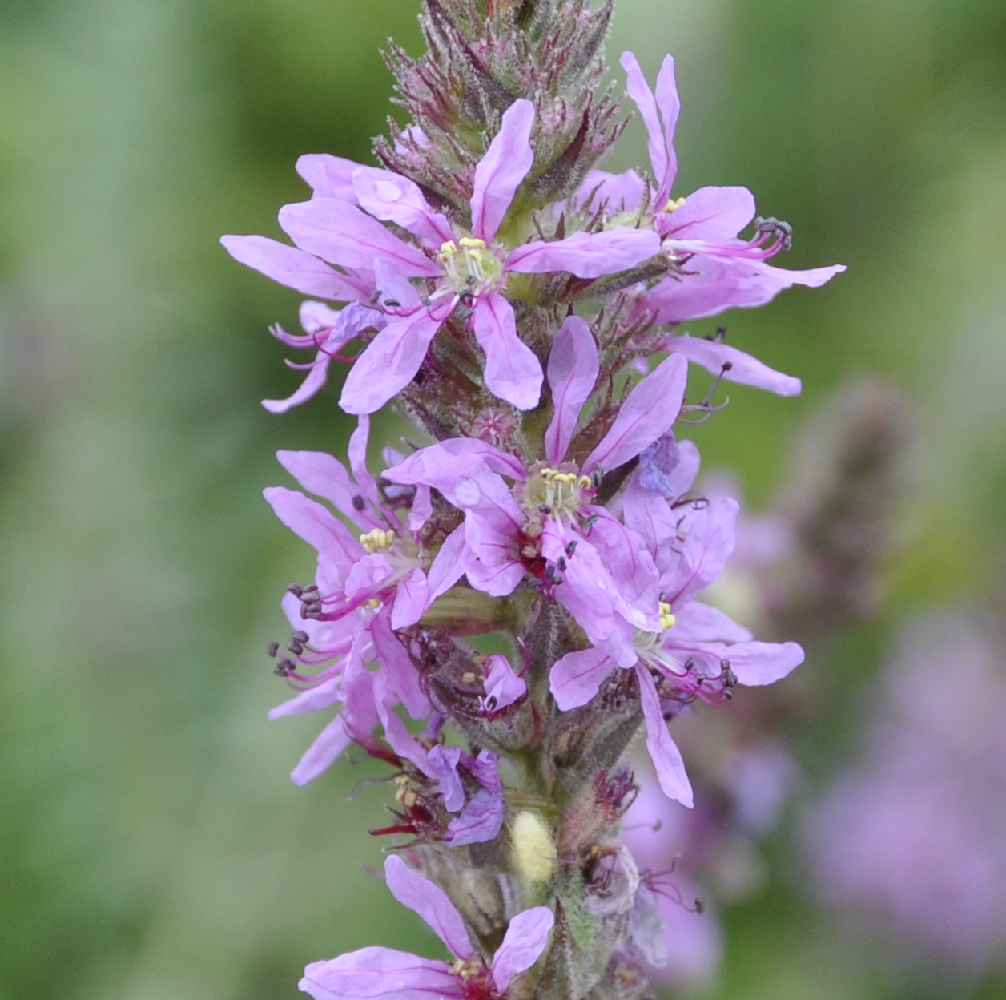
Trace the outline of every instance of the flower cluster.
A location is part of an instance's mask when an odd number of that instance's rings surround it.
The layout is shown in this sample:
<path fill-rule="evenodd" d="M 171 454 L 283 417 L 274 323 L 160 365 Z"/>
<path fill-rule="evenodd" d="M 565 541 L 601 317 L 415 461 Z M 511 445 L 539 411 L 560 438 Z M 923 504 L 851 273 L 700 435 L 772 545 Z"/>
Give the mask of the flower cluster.
<path fill-rule="evenodd" d="M 753 197 L 743 188 L 706 188 L 672 199 L 678 98 L 669 57 L 651 91 L 634 56 L 623 56 L 628 92 L 649 133 L 650 172 L 604 173 L 596 166 L 621 132 L 612 95 L 597 87 L 605 68 L 600 48 L 612 4 L 595 13 L 586 0 L 519 5 L 428 0 L 421 20 L 431 50 L 419 61 L 392 51 L 399 95 L 413 122 L 375 146 L 380 168 L 328 155 L 304 155 L 297 165 L 312 197 L 282 209 L 278 221 L 293 245 L 260 236 L 224 236 L 224 247 L 241 262 L 312 298 L 301 306 L 302 335 L 273 328 L 282 343 L 314 353 L 299 389 L 265 406 L 278 413 L 317 395 L 333 362 L 349 366 L 338 405 L 357 420 L 345 463 L 325 453 L 283 451 L 279 461 L 305 492 L 275 486 L 265 493 L 278 518 L 318 553 L 313 581 L 291 587 L 283 601 L 292 636 L 270 648 L 278 673 L 298 692 L 271 716 L 320 711 L 328 720 L 292 773 L 298 784 L 314 780 L 352 744 L 389 766 L 395 789 L 385 875 L 391 893 L 429 923 L 455 958 L 444 963 L 376 946 L 308 966 L 300 987 L 315 998 L 444 996 L 474 1000 L 647 996 L 645 968 L 660 959 L 660 882 L 619 841 L 619 826 L 639 791 L 626 755 L 641 733 L 667 799 L 691 807 L 693 790 L 670 728 L 692 704 L 722 705 L 739 685 L 769 685 L 804 659 L 797 643 L 764 643 L 701 596 L 722 572 L 734 546 L 738 503 L 696 489 L 697 449 L 681 435 L 691 415 L 712 413 L 711 395 L 689 387 L 689 366 L 786 396 L 799 391 L 800 383 L 717 339 L 687 336 L 680 324 L 736 307 L 761 305 L 791 285 L 820 286 L 842 267 L 789 271 L 767 263 L 791 241 L 786 224 L 754 217 Z M 369 416 L 390 402 L 428 442 L 385 449 L 377 476 L 368 462 Z"/>

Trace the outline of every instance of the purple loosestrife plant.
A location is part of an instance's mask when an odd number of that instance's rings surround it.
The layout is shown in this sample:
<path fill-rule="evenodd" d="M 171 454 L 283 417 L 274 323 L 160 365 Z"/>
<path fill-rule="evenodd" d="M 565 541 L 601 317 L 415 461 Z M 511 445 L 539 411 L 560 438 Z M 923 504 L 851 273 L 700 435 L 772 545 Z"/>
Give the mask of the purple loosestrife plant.
<path fill-rule="evenodd" d="M 301 308 L 302 335 L 272 330 L 288 346 L 313 352 L 302 384 L 287 399 L 264 402 L 276 413 L 306 401 L 323 386 L 332 363 L 349 365 L 339 406 L 359 419 L 346 464 L 324 453 L 284 451 L 279 461 L 309 495 L 279 486 L 265 492 L 278 517 L 318 553 L 314 580 L 283 598 L 293 632 L 276 669 L 298 692 L 271 715 L 324 711 L 327 722 L 292 774 L 298 784 L 313 780 L 353 743 L 392 769 L 395 787 L 385 872 L 389 890 L 433 927 L 455 958 L 442 962 L 375 946 L 308 966 L 300 987 L 318 1000 L 433 995 L 474 1000 L 629 1000 L 650 995 L 645 970 L 660 954 L 659 884 L 619 841 L 619 825 L 639 792 L 626 753 L 643 734 L 665 794 L 691 806 L 690 781 L 668 726 L 691 703 L 722 704 L 738 684 L 768 684 L 803 660 L 796 643 L 764 643 L 698 596 L 721 573 L 732 550 L 737 502 L 694 491 L 697 450 L 679 436 L 690 415 L 709 416 L 714 405 L 687 386 L 689 361 L 727 378 L 785 395 L 799 392 L 800 382 L 719 341 L 683 336 L 680 323 L 737 306 L 760 305 L 791 284 L 821 285 L 841 267 L 794 273 L 766 263 L 789 245 L 787 226 L 757 219 L 751 238 L 739 236 L 754 216 L 752 196 L 743 188 L 707 188 L 671 201 L 678 99 L 669 58 L 651 92 L 633 55 L 623 56 L 628 94 L 648 127 L 651 173 L 603 174 L 597 166 L 623 131 L 616 88 L 604 85 L 603 45 L 613 0 L 596 9 L 586 0 L 426 0 L 421 20 L 429 51 L 415 60 L 393 46 L 388 57 L 409 123 L 374 144 L 379 167 L 322 154 L 303 156 L 297 166 L 312 196 L 279 212 L 291 245 L 256 235 L 223 237 L 233 257 L 309 297 Z M 377 475 L 368 466 L 369 415 L 390 403 L 427 441 L 384 453 Z"/>

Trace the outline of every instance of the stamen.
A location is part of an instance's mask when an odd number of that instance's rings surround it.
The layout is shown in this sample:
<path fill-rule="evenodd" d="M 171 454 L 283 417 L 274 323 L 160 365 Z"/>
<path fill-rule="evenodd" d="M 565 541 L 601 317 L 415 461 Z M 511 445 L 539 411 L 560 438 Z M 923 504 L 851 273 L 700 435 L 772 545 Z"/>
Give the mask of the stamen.
<path fill-rule="evenodd" d="M 660 601 L 658 605 L 659 624 L 662 631 L 673 627 L 675 623 L 675 617 L 671 610 L 670 604 L 666 602 Z"/>
<path fill-rule="evenodd" d="M 792 227 L 786 222 L 773 218 L 760 218 L 755 219 L 756 237 L 752 242 L 757 246 L 770 245 L 766 248 L 771 256 L 781 251 L 789 251 L 792 246 Z"/>
<path fill-rule="evenodd" d="M 457 242 L 449 241 L 442 244 L 438 253 L 438 259 L 443 267 L 449 286 L 463 301 L 468 308 L 473 307 L 475 296 L 489 285 L 497 281 L 502 276 L 503 266 L 491 250 L 487 248 L 484 240 L 472 237 L 460 237 Z"/>
<path fill-rule="evenodd" d="M 396 537 L 394 531 L 375 528 L 369 532 L 360 535 L 359 540 L 365 551 L 370 554 L 386 550 L 391 547 Z"/>

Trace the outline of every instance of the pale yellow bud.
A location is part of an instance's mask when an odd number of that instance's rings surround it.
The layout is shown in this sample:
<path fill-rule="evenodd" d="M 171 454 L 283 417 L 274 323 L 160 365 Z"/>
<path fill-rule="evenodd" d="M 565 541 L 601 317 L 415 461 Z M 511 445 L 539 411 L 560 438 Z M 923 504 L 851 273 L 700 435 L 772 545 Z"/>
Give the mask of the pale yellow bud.
<path fill-rule="evenodd" d="M 511 825 L 511 860 L 520 878 L 534 887 L 551 881 L 557 866 L 557 850 L 551 829 L 539 813 L 529 810 L 523 810 L 516 815 Z"/>

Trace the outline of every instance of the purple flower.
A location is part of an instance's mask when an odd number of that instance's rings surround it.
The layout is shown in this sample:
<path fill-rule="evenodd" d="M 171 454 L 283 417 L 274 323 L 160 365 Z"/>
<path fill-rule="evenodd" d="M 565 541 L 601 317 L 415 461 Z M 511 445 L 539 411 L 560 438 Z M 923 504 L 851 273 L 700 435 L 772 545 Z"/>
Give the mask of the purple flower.
<path fill-rule="evenodd" d="M 485 696 L 482 703 L 485 711 L 490 718 L 524 698 L 527 693 L 527 685 L 522 676 L 515 673 L 506 657 L 500 654 L 494 654 L 488 657 L 485 665 L 488 669 L 484 682 Z"/>
<path fill-rule="evenodd" d="M 821 800 L 806 812 L 804 826 L 820 894 L 826 902 L 854 908 L 856 922 L 862 926 L 864 911 L 875 913 L 882 944 L 890 946 L 892 929 L 916 956 L 940 969 L 977 975 L 1006 967 L 1006 679 L 1001 666 L 1006 659 L 1001 610 L 991 620 L 952 609 L 937 609 L 902 625 L 894 657 L 878 678 L 869 680 L 870 716 L 865 743 L 852 766 L 833 781 Z"/>
<path fill-rule="evenodd" d="M 846 268 L 842 265 L 794 272 L 769 265 L 766 261 L 790 245 L 789 227 L 774 220 L 757 220 L 755 237 L 742 241 L 738 234 L 755 219 L 755 203 L 750 191 L 741 187 L 703 187 L 684 198 L 670 199 L 670 191 L 678 169 L 673 140 L 680 104 L 674 80 L 674 60 L 667 55 L 658 75 L 655 93 L 649 89 L 635 55 L 626 51 L 620 61 L 627 74 L 627 92 L 637 106 L 649 136 L 648 149 L 655 186 L 651 187 L 633 170 L 617 176 L 603 171 L 591 171 L 581 186 L 577 201 L 605 211 L 615 222 L 652 226 L 661 238 L 661 248 L 676 272 L 639 297 L 640 308 L 661 324 L 714 315 L 728 308 L 761 306 L 782 290 L 796 284 L 818 287 Z M 764 388 L 782 395 L 799 394 L 801 381 L 773 370 L 752 357 L 719 342 L 671 335 L 661 346 L 733 381 Z"/>
<path fill-rule="evenodd" d="M 489 391 L 521 410 L 533 408 L 539 401 L 542 373 L 538 360 L 518 336 L 513 308 L 502 294 L 508 272 L 543 273 L 563 270 L 587 280 L 629 269 L 659 252 L 659 239 L 653 231 L 619 226 L 600 233 L 577 232 L 563 239 L 530 242 L 509 250 L 495 241 L 502 222 L 533 161 L 530 137 L 534 116 L 534 104 L 521 98 L 503 114 L 500 130 L 475 169 L 469 230 L 461 230 L 429 206 L 417 184 L 387 170 L 353 165 L 337 158 L 311 157 L 301 168 L 316 190 L 313 199 L 281 209 L 280 222 L 299 250 L 256 236 L 223 238 L 230 254 L 283 284 L 334 299 L 368 301 L 374 288 L 387 322 L 358 357 L 347 378 L 339 405 L 349 413 L 363 414 L 377 410 L 411 381 L 424 360 L 430 341 L 459 304 L 467 311 L 466 318 L 486 356 L 485 381 Z M 414 236 L 414 244 L 400 238 L 383 225 L 391 222 Z M 424 295 L 411 283 L 417 279 L 423 282 Z"/>
<path fill-rule="evenodd" d="M 394 699 L 379 700 L 377 709 L 389 746 L 399 758 L 410 761 L 430 782 L 432 789 L 442 796 L 446 812 L 459 814 L 448 822 L 447 828 L 440 840 L 453 847 L 494 840 L 502 827 L 505 816 L 505 805 L 496 754 L 483 748 L 475 758 L 458 747 L 437 743 L 429 747 L 412 735 L 392 709 Z M 465 787 L 475 784 L 475 791 L 469 795 Z M 470 777 L 466 783 L 461 773 L 462 768 Z"/>
<path fill-rule="evenodd" d="M 343 709 L 293 772 L 299 784 L 313 779 L 337 757 L 355 734 L 372 731 L 383 696 L 402 702 L 413 718 L 425 718 L 431 706 L 419 686 L 416 669 L 394 631 L 417 622 L 429 604 L 453 582 L 450 553 L 445 557 L 426 550 L 418 540 L 428 494 L 419 488 L 404 524 L 386 503 L 365 463 L 369 419 L 363 417 L 348 446 L 353 477 L 336 458 L 319 452 L 279 452 L 280 463 L 306 488 L 329 502 L 362 532 L 356 537 L 328 508 L 298 492 L 275 486 L 264 491 L 281 521 L 318 551 L 316 583 L 288 594 L 283 605 L 296 631 L 288 648 L 295 657 L 282 660 L 277 671 L 302 690 L 302 694 L 270 712 L 271 718 L 343 704 Z M 380 697 L 372 689 L 373 677 L 363 664 L 379 660 L 382 685 Z"/>
<path fill-rule="evenodd" d="M 461 915 L 440 887 L 408 867 L 400 857 L 391 854 L 384 863 L 387 886 L 398 901 L 418 914 L 435 932 L 456 959 L 453 963 L 429 959 L 383 947 L 369 947 L 307 966 L 299 988 L 317 1000 L 358 1000 L 383 997 L 392 1000 L 417 1000 L 421 997 L 437 997 L 449 1000 L 495 1000 L 507 997 L 513 979 L 530 968 L 543 953 L 555 918 L 547 907 L 539 906 L 521 912 L 511 919 L 505 935 L 490 964 L 474 947 Z"/>
<path fill-rule="evenodd" d="M 354 302 L 337 313 L 319 302 L 305 301 L 300 308 L 300 320 L 305 333 L 301 335 L 291 335 L 277 325 L 270 330 L 281 342 L 298 349 L 316 348 L 317 353 L 314 361 L 305 365 L 286 362 L 291 368 L 305 369 L 307 374 L 301 386 L 286 400 L 265 400 L 262 405 L 272 413 L 284 412 L 312 397 L 325 384 L 329 362 L 334 358 L 346 360 L 337 353 L 347 344 L 369 329 L 380 330 L 387 322 L 381 313 Z"/>
<path fill-rule="evenodd" d="M 547 369 L 554 407 L 554 415 L 545 433 L 545 459 L 527 467 L 519 460 L 477 440 L 455 438 L 424 448 L 384 474 L 393 482 L 434 487 L 465 514 L 463 545 L 457 550 L 457 574 L 465 573 L 471 586 L 497 597 L 509 594 L 527 577 L 532 578 L 569 611 L 593 643 L 623 665 L 634 663 L 633 629 L 657 627 L 657 573 L 655 562 L 640 538 L 602 507 L 592 503 L 598 476 L 635 458 L 672 426 L 682 404 L 686 367 L 682 359 L 668 358 L 632 389 L 609 430 L 579 467 L 565 459 L 581 408 L 593 389 L 600 368 L 597 349 L 586 322 L 575 316 L 567 319 L 556 335 Z"/>
<path fill-rule="evenodd" d="M 550 688 L 561 711 L 587 704 L 616 665 L 635 668 L 647 732 L 646 744 L 665 795 L 691 807 L 694 798 L 680 752 L 669 734 L 665 719 L 696 699 L 717 703 L 729 696 L 734 684 L 763 685 L 782 678 L 803 661 L 803 651 L 796 643 L 772 644 L 751 641 L 751 634 L 720 611 L 693 599 L 720 575 L 733 548 L 737 502 L 727 496 L 675 509 L 661 494 L 642 485 L 638 472 L 624 494 L 623 514 L 627 527 L 641 537 L 658 570 L 658 624 L 634 630 L 632 656 L 620 662 L 599 645 L 566 653 L 551 667 Z"/>

